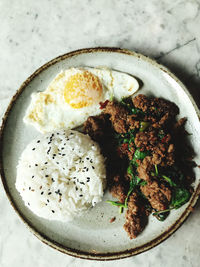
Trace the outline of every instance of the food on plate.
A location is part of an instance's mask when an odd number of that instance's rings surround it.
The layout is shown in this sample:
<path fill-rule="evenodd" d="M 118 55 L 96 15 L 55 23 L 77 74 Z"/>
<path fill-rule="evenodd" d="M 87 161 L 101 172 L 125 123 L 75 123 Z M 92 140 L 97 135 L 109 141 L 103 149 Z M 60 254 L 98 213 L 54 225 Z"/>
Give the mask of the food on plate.
<path fill-rule="evenodd" d="M 119 207 L 120 211 L 126 210 L 125 215 L 126 220 L 124 227 L 130 238 L 135 238 L 143 231 L 147 224 L 150 213 L 162 222 L 173 209 L 177 209 L 189 201 L 191 195 L 193 190 L 191 185 L 194 180 L 193 168 L 196 164 L 192 161 L 193 151 L 188 144 L 187 133 L 184 127 L 187 118 L 176 120 L 179 110 L 176 104 L 162 98 L 150 97 L 140 94 L 133 98 L 128 98 L 124 99 L 120 102 L 112 101 L 108 101 L 104 104 L 104 108 L 102 114 L 95 116 L 90 116 L 84 124 L 84 131 L 94 140 L 99 143 L 103 155 L 107 158 L 106 162 L 107 168 L 107 182 L 112 196 L 118 199 L 118 201 L 111 200 L 107 202 L 115 206 Z"/>
<path fill-rule="evenodd" d="M 52 133 L 45 134 L 29 143 L 21 155 L 17 168 L 17 172 L 16 187 L 25 203 L 32 212 L 41 217 L 52 220 L 68 221 L 81 214 L 90 207 L 101 201 L 103 196 L 103 191 L 106 184 L 106 171 L 104 162 L 104 158 L 100 152 L 99 145 L 88 136 L 73 130 L 60 130 Z"/>
<path fill-rule="evenodd" d="M 136 92 L 139 88 L 139 84 L 135 78 L 127 74 L 103 68 L 85 68 L 71 68 L 60 72 L 49 85 L 45 91 L 32 94 L 31 102 L 27 110 L 24 120 L 25 123 L 33 125 L 38 130 L 43 133 L 53 131 L 62 128 L 71 129 L 80 126 L 90 115 L 97 115 L 101 113 L 101 109 L 98 108 L 100 103 L 113 98 L 120 101 L 122 97 L 127 97 Z"/>

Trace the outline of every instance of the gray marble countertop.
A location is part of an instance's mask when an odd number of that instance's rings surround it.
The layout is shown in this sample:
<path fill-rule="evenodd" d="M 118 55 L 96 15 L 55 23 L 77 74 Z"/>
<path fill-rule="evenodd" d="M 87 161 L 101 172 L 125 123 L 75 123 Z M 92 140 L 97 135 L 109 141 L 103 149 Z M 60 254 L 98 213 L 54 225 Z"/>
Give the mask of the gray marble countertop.
<path fill-rule="evenodd" d="M 28 0 L 0 0 L 0 7 L 0 116 L 2 116 L 12 96 L 25 79 L 40 66 L 54 57 L 79 48 L 102 46 L 112 46 L 130 49 L 142 53 L 158 60 L 174 72 L 186 85 L 200 105 L 200 0 L 176 0 L 172 1 L 156 0 L 109 0 L 71 0 L 44 0 L 40 1 Z M 147 252 L 134 257 L 113 262 L 100 262 L 78 259 L 62 254 L 43 244 L 27 230 L 10 205 L 1 183 L 0 190 L 0 209 L 1 213 L 0 228 L 0 267 L 7 267 L 35 267 L 58 266 L 62 267 L 73 266 L 125 266 L 177 266 L 189 266 L 198 267 L 200 260 L 200 202 L 197 203 L 195 210 L 179 230 L 163 243 Z"/>

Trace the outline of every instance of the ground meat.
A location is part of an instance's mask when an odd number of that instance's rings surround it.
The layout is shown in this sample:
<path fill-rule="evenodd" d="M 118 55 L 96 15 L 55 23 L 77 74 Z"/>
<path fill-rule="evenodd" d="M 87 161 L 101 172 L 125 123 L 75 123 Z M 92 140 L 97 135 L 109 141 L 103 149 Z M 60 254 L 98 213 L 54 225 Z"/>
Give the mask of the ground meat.
<path fill-rule="evenodd" d="M 142 132 L 138 132 L 136 135 L 135 140 L 135 144 L 139 149 L 140 147 L 140 151 L 151 151 L 152 155 L 152 164 L 154 165 L 161 164 L 161 166 L 165 166 L 168 165 L 170 166 L 174 164 L 174 144 L 170 143 L 171 138 L 170 134 L 167 134 L 164 138 L 160 140 L 157 133 L 153 129 L 153 131 Z"/>
<path fill-rule="evenodd" d="M 135 149 L 134 144 L 132 143 L 129 144 L 125 143 L 123 144 L 122 144 L 119 146 L 117 151 L 119 156 L 122 158 L 125 156 L 126 156 L 130 159 L 128 160 L 132 160 L 134 155 Z"/>
<path fill-rule="evenodd" d="M 130 238 L 131 239 L 136 238 L 143 230 L 147 223 L 147 217 L 146 217 L 144 208 L 141 204 L 136 193 L 134 193 L 130 196 L 128 204 L 128 209 L 125 216 L 126 220 L 124 227 L 125 230 L 128 234 Z"/>
<path fill-rule="evenodd" d="M 139 177 L 142 179 L 146 180 L 147 181 L 151 180 L 151 176 L 150 172 L 151 172 L 153 168 L 152 159 L 150 156 L 146 156 L 138 167 L 137 169 Z"/>
<path fill-rule="evenodd" d="M 140 148 L 141 151 L 148 150 L 152 150 L 152 149 L 158 142 L 158 138 L 155 131 L 150 131 L 148 132 L 139 132 L 137 133 L 134 141 L 135 141 L 135 145 L 139 148 Z"/>
<path fill-rule="evenodd" d="M 165 184 L 161 183 L 160 184 L 156 181 L 151 181 L 153 182 L 148 182 L 148 184 L 140 187 L 141 190 L 144 195 L 146 196 L 152 207 L 153 208 L 159 211 L 161 211 L 167 209 L 169 205 L 171 198 L 171 191 Z"/>
<path fill-rule="evenodd" d="M 173 103 L 167 100 L 160 98 L 149 98 L 141 94 L 132 99 L 132 100 L 135 107 L 140 109 L 144 112 L 146 112 L 144 119 L 146 121 L 151 121 L 152 123 L 151 127 L 156 128 L 160 128 L 164 126 L 167 126 L 170 121 L 179 113 L 179 108 Z"/>
<path fill-rule="evenodd" d="M 111 127 L 109 121 L 109 119 L 107 115 L 106 114 L 102 114 L 98 116 L 90 116 L 86 121 L 84 124 L 84 129 L 87 134 L 89 134 L 92 139 L 96 141 L 100 141 L 103 139 L 105 139 L 105 133 L 110 133 L 109 127 L 110 129 Z"/>
<path fill-rule="evenodd" d="M 110 223 L 113 223 L 116 219 L 116 217 L 113 217 L 110 219 Z"/>
<path fill-rule="evenodd" d="M 112 123 L 114 130 L 118 133 L 126 133 L 127 129 L 127 124 L 126 120 L 127 120 L 128 113 L 124 107 L 119 104 L 115 102 L 108 102 L 105 109 L 104 110 L 104 114 L 108 114 L 110 115 L 110 119 Z"/>
<path fill-rule="evenodd" d="M 121 103 L 111 101 L 107 101 L 101 105 L 103 113 L 97 116 L 90 116 L 84 124 L 84 130 L 91 138 L 99 143 L 102 153 L 106 159 L 107 177 L 107 185 L 113 197 L 117 198 L 117 201 L 124 204 L 131 187 L 134 184 L 133 190 L 128 198 L 128 208 L 126 212 L 126 221 L 124 228 L 131 239 L 137 237 L 147 224 L 148 216 L 153 210 L 162 211 L 169 208 L 170 203 L 172 196 L 171 184 L 162 177 L 165 175 L 170 178 L 176 184 L 180 184 L 192 192 L 191 185 L 195 177 L 192 169 L 194 166 L 192 159 L 194 153 L 186 140 L 186 133 L 184 126 L 186 119 L 181 119 L 177 122 L 175 117 L 179 112 L 178 107 L 173 103 L 167 100 L 160 98 L 148 97 L 140 94 L 131 99 L 125 100 Z M 180 177 L 185 177 L 182 181 Z M 143 124 L 146 127 L 142 128 Z"/>
<path fill-rule="evenodd" d="M 134 130 L 135 128 L 139 129 L 140 127 L 140 121 L 139 121 L 135 119 L 135 115 L 128 115 L 127 118 L 127 122 L 126 122 L 128 126 L 129 130 Z"/>
<path fill-rule="evenodd" d="M 150 104 L 150 100 L 144 95 L 140 94 L 138 95 L 132 99 L 133 103 L 135 107 L 140 109 L 144 112 L 148 111 L 146 110 L 149 109 L 151 102 Z"/>
<path fill-rule="evenodd" d="M 117 198 L 120 201 L 118 202 L 124 203 L 124 202 L 126 198 L 127 192 L 124 185 L 120 183 L 116 184 L 118 183 L 114 184 L 111 188 L 110 191 L 113 197 Z"/>

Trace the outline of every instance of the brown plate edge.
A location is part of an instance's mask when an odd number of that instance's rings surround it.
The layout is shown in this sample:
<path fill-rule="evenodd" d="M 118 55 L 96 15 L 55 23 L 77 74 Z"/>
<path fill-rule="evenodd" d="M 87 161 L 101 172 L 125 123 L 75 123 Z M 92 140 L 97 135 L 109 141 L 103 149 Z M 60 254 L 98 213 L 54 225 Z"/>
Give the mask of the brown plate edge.
<path fill-rule="evenodd" d="M 59 56 L 48 62 L 39 68 L 30 76 L 29 76 L 17 91 L 11 100 L 6 111 L 2 120 L 2 124 L 0 130 L 0 173 L 2 182 L 7 196 L 12 206 L 16 212 L 22 220 L 32 233 L 44 243 L 57 250 L 68 255 L 84 259 L 93 260 L 103 260 L 101 261 L 121 259 L 128 257 L 139 254 L 148 250 L 154 247 L 159 244 L 167 238 L 173 233 L 181 226 L 188 216 L 196 203 L 200 194 L 200 182 L 193 194 L 187 207 L 179 219 L 166 231 L 156 238 L 149 242 L 141 246 L 137 247 L 133 249 L 123 251 L 110 253 L 86 252 L 75 249 L 68 248 L 50 239 L 42 233 L 35 229 L 31 222 L 23 216 L 23 215 L 17 207 L 10 193 L 8 186 L 6 182 L 6 178 L 4 174 L 2 153 L 3 149 L 3 132 L 10 112 L 18 97 L 24 90 L 29 83 L 40 73 L 52 65 L 67 58 L 69 58 L 80 54 L 87 53 L 104 52 L 113 53 L 120 53 L 130 55 L 149 62 L 168 74 L 170 76 L 178 83 L 187 95 L 192 103 L 195 109 L 197 115 L 200 120 L 200 113 L 196 104 L 193 98 L 189 92 L 180 80 L 165 67 L 159 64 L 155 61 L 146 56 L 126 49 L 122 49 L 113 47 L 96 47 L 94 48 L 88 48 L 82 49 L 67 53 L 63 55 Z"/>

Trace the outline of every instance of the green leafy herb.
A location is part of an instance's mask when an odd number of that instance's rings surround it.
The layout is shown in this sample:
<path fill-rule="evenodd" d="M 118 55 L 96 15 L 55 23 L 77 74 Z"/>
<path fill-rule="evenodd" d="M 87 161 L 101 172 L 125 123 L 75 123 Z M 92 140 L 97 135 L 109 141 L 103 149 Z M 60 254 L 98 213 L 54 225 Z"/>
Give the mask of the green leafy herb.
<path fill-rule="evenodd" d="M 153 215 L 157 217 L 156 218 L 160 221 L 164 221 L 167 217 L 168 216 L 171 209 L 167 209 L 163 211 L 154 212 Z"/>
<path fill-rule="evenodd" d="M 162 210 L 163 211 L 158 211 L 153 213 L 154 216 L 157 215 L 165 213 L 170 211 L 171 210 L 173 209 L 171 207 L 170 209 Z"/>
<path fill-rule="evenodd" d="M 155 169 L 155 173 L 157 177 L 158 175 L 158 169 L 157 165 L 154 165 Z"/>
<path fill-rule="evenodd" d="M 137 108 L 135 108 L 133 104 L 130 100 L 129 98 L 121 98 L 123 99 L 119 102 L 126 108 L 127 108 L 130 114 L 141 115 L 143 116 L 145 113 L 141 110 Z"/>
<path fill-rule="evenodd" d="M 118 206 L 123 208 L 124 207 L 125 207 L 124 203 L 122 203 L 114 201 L 107 200 L 106 203 L 108 203 L 114 206 Z"/>
<path fill-rule="evenodd" d="M 143 186 L 147 184 L 147 181 L 142 180 L 139 184 L 141 186 Z"/>
<path fill-rule="evenodd" d="M 131 164 L 128 168 L 127 172 L 132 175 L 132 179 L 131 179 L 129 187 L 129 192 L 128 190 L 127 196 L 125 200 L 125 203 L 124 204 L 126 208 L 127 206 L 128 199 L 130 195 L 137 186 L 143 186 L 147 184 L 147 182 L 141 179 L 137 176 L 136 177 L 133 173 L 133 168 Z"/>
<path fill-rule="evenodd" d="M 133 166 L 134 165 L 130 164 L 127 169 L 127 173 L 131 175 L 133 175 Z"/>
<path fill-rule="evenodd" d="M 187 203 L 191 195 L 191 194 L 186 188 L 176 187 L 173 192 L 172 199 L 170 206 L 171 207 L 177 209 L 179 208 L 186 203 Z"/>
<path fill-rule="evenodd" d="M 119 212 L 120 214 L 123 213 L 123 207 L 121 205 L 119 208 Z"/>
<path fill-rule="evenodd" d="M 110 101 L 113 101 L 114 99 L 114 92 L 112 91 L 110 95 Z"/>
<path fill-rule="evenodd" d="M 149 127 L 150 123 L 151 122 L 143 122 L 143 120 L 140 124 L 140 128 L 139 131 L 142 132 L 148 127 Z"/>
<path fill-rule="evenodd" d="M 164 175 L 161 176 L 170 184 L 170 186 L 174 187 L 178 186 L 172 181 L 172 179 Z"/>
<path fill-rule="evenodd" d="M 128 199 L 133 190 L 135 186 L 133 177 L 132 180 L 130 182 L 129 190 L 127 194 L 127 196 L 125 200 L 125 203 L 124 204 L 127 209 L 127 205 Z"/>
<path fill-rule="evenodd" d="M 144 112 L 137 108 L 131 108 L 131 113 L 136 115 L 139 114 L 144 115 Z"/>
<path fill-rule="evenodd" d="M 191 195 L 189 191 L 186 188 L 176 187 L 173 192 L 172 200 L 171 201 L 170 208 L 169 208 L 165 210 L 154 212 L 153 215 L 158 217 L 157 218 L 160 220 L 163 220 L 167 217 L 163 215 L 169 212 L 173 209 L 177 209 L 179 208 L 186 203 L 187 203 Z"/>
<path fill-rule="evenodd" d="M 137 159 L 144 159 L 148 154 L 149 156 L 149 152 L 147 151 L 141 151 L 138 149 L 137 148 L 134 154 L 134 158 Z"/>

